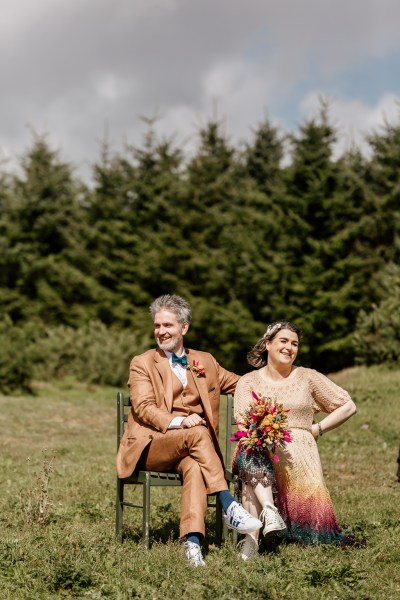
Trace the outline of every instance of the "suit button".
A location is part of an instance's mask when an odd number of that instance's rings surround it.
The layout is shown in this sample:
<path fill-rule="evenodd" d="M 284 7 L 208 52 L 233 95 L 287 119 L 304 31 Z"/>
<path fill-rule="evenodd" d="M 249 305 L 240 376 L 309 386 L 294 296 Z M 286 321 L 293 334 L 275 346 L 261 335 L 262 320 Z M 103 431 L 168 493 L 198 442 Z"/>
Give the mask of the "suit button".
<path fill-rule="evenodd" d="M 186 392 L 183 392 L 182 395 L 184 398 L 186 396 Z"/>

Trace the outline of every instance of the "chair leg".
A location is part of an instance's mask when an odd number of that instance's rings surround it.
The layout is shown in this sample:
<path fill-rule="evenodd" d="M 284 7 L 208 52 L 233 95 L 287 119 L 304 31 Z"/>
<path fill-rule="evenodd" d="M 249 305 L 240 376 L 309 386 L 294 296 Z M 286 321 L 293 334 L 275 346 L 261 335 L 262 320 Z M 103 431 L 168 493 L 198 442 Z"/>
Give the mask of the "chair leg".
<path fill-rule="evenodd" d="M 222 544 L 222 540 L 223 534 L 222 536 L 223 524 L 223 514 L 222 507 L 221 503 L 217 497 L 216 500 L 216 505 L 215 520 L 216 518 L 215 527 L 215 542 L 216 546 L 220 547 Z"/>
<path fill-rule="evenodd" d="M 238 533 L 236 530 L 231 530 L 232 534 L 232 540 L 235 546 L 237 545 L 238 541 L 239 534 Z M 234 493 L 235 500 L 239 501 L 235 495 Z M 229 487 L 228 485 L 229 489 L 230 489 L 230 484 Z"/>
<path fill-rule="evenodd" d="M 144 543 L 146 548 L 149 549 L 150 545 L 149 539 L 150 535 L 150 472 L 146 472 L 145 482 L 143 485 L 143 525 L 142 534 Z"/>
<path fill-rule="evenodd" d="M 124 484 L 121 480 L 117 478 L 116 503 L 116 537 L 118 542 L 122 544 L 123 517 L 123 512 L 124 490 Z"/>
<path fill-rule="evenodd" d="M 232 541 L 235 546 L 237 545 L 238 541 L 238 535 L 239 535 L 237 531 L 236 530 L 232 530 Z"/>

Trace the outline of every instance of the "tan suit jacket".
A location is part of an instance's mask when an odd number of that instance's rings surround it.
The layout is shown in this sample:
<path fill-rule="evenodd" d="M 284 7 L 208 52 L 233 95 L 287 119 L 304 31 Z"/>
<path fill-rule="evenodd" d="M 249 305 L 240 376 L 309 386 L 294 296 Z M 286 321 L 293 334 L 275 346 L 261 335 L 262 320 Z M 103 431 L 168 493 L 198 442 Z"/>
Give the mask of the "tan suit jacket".
<path fill-rule="evenodd" d="M 173 389 L 173 376 L 168 359 L 162 350 L 158 349 L 153 349 L 133 358 L 130 365 L 130 374 L 128 382 L 132 407 L 117 456 L 117 468 L 118 476 L 122 478 L 131 476 L 144 449 L 151 442 L 154 431 L 166 432 L 172 419 Z M 219 407 L 221 393 L 233 393 L 235 389 L 239 376 L 222 368 L 211 354 L 190 349 L 186 349 L 188 365 L 192 365 L 195 360 L 205 367 L 205 376 L 198 377 L 193 373 L 195 382 L 203 408 L 205 419 L 215 445 L 216 450 L 222 461 L 222 457 L 218 443 Z"/>

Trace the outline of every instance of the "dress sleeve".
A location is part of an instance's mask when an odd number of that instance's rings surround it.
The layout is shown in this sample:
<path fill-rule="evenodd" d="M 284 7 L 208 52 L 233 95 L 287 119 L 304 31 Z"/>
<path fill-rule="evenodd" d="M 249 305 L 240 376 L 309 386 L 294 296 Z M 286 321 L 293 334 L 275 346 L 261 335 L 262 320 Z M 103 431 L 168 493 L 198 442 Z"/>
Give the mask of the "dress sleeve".
<path fill-rule="evenodd" d="M 321 412 L 330 413 L 350 400 L 351 398 L 347 391 L 336 384 L 324 375 L 310 368 L 310 380 L 311 392 L 314 403 L 314 412 Z"/>
<path fill-rule="evenodd" d="M 234 414 L 236 420 L 240 420 L 243 411 L 248 405 L 252 398 L 253 380 L 247 376 L 242 376 L 239 380 L 236 386 L 236 389 L 234 397 Z"/>

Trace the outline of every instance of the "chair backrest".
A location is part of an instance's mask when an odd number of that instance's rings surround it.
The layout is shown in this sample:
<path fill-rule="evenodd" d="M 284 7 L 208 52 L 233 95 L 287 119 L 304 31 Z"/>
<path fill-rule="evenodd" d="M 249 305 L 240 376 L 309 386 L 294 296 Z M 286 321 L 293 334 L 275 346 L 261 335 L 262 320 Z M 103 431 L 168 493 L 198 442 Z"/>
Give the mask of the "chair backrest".
<path fill-rule="evenodd" d="M 225 464 L 228 469 L 230 468 L 233 444 L 233 442 L 229 440 L 232 436 L 233 429 L 237 428 L 236 427 L 236 423 L 234 415 L 234 396 L 230 393 L 226 398 L 227 402 L 226 423 L 226 431 L 225 454 Z"/>
<path fill-rule="evenodd" d="M 119 449 L 120 443 L 124 432 L 125 424 L 128 419 L 128 412 L 124 409 L 131 406 L 130 398 L 129 396 L 125 396 L 122 392 L 118 392 L 117 395 L 117 450 Z"/>

